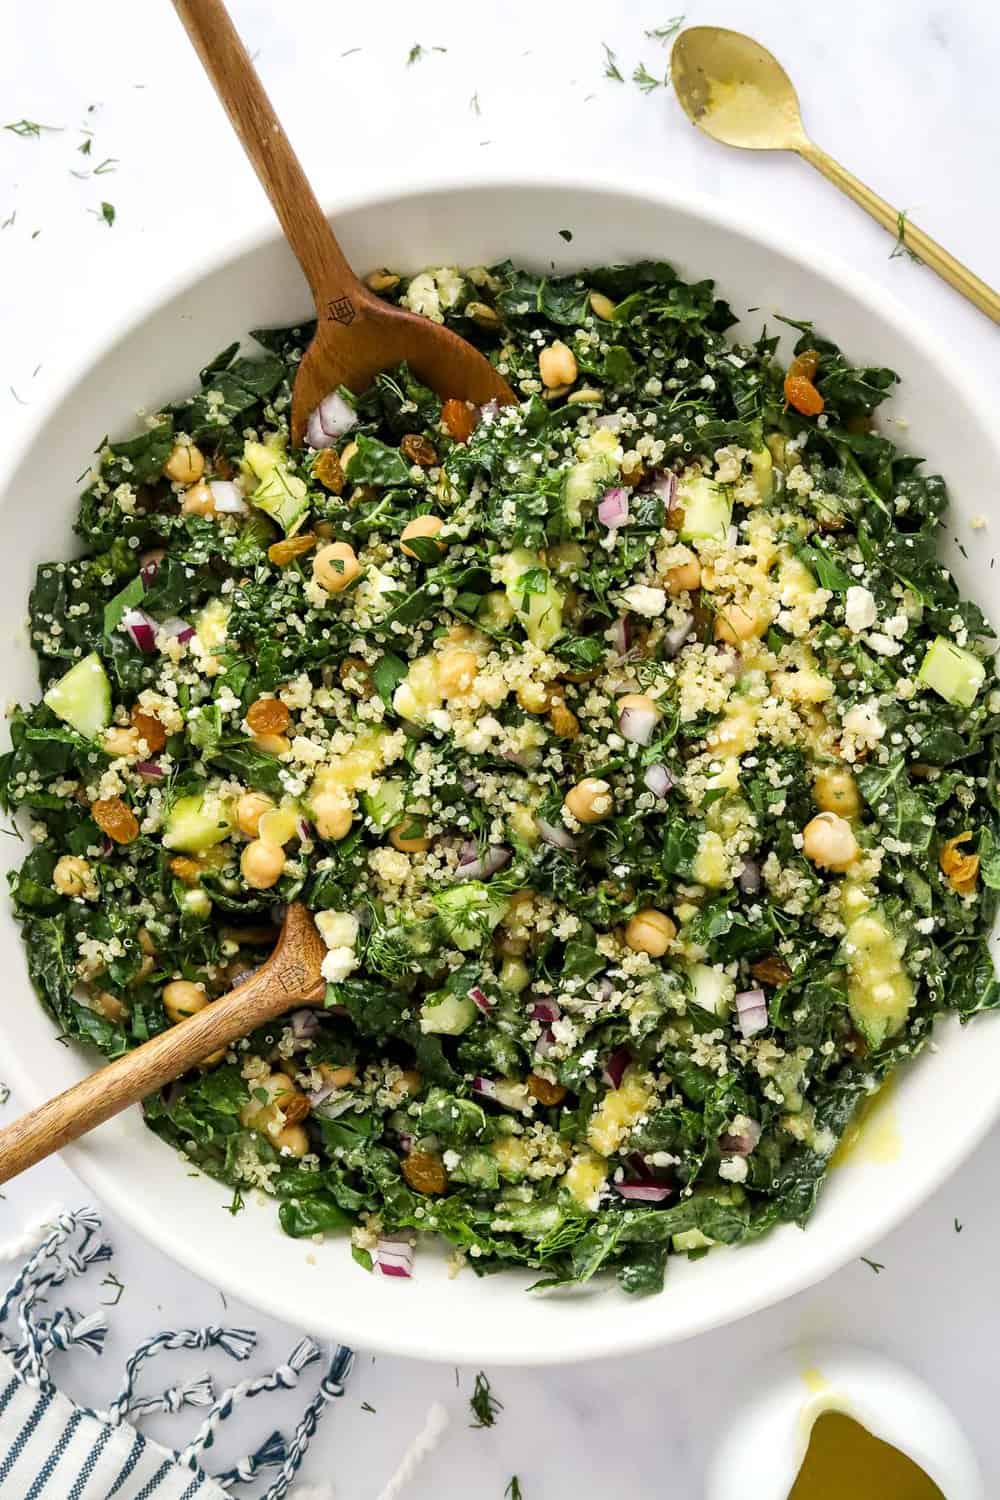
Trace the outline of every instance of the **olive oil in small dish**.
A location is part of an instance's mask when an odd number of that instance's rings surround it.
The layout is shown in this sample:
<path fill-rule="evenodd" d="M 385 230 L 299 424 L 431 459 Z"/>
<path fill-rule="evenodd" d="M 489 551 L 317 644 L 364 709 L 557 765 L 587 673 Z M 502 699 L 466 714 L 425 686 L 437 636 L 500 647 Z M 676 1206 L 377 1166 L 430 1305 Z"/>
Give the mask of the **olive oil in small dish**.
<path fill-rule="evenodd" d="M 902 1500 L 948 1500 L 942 1490 L 911 1458 L 876 1436 L 844 1412 L 833 1410 L 821 1413 L 813 1425 L 807 1451 L 788 1500 Z"/>

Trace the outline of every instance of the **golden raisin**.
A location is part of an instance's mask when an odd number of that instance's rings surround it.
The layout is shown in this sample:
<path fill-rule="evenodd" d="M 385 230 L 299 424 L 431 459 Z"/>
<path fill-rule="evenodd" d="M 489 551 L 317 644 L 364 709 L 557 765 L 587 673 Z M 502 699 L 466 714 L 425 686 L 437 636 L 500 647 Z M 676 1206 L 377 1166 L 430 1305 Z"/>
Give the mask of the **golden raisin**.
<path fill-rule="evenodd" d="M 815 416 L 823 412 L 825 403 L 822 396 L 810 380 L 803 376 L 788 374 L 785 379 L 784 392 L 787 403 L 802 415 Z"/>
<path fill-rule="evenodd" d="M 304 1120 L 310 1111 L 310 1103 L 306 1095 L 296 1090 L 291 1090 L 286 1094 L 279 1095 L 276 1102 L 284 1118 L 286 1124 L 297 1124 Z"/>
<path fill-rule="evenodd" d="M 174 876 L 187 886 L 192 886 L 198 883 L 201 871 L 200 867 L 196 861 L 185 856 L 177 856 L 170 861 L 169 867 Z"/>
<path fill-rule="evenodd" d="M 141 710 L 137 707 L 133 707 L 130 716 L 131 724 L 148 747 L 149 753 L 154 754 L 163 749 L 166 743 L 166 731 L 160 720 L 154 715 Z"/>
<path fill-rule="evenodd" d="M 246 718 L 247 724 L 254 736 L 283 734 L 290 724 L 290 712 L 286 705 L 278 698 L 261 698 L 254 702 L 247 711 Z"/>
<path fill-rule="evenodd" d="M 632 488 L 636 486 L 643 477 L 644 471 L 643 465 L 640 463 L 634 468 L 622 468 L 620 479 L 622 485 Z"/>
<path fill-rule="evenodd" d="M 773 987 L 777 987 L 786 983 L 791 977 L 791 970 L 783 958 L 778 955 L 773 954 L 759 960 L 751 965 L 751 973 L 754 979 L 763 984 Z"/>
<path fill-rule="evenodd" d="M 400 450 L 403 456 L 409 463 L 424 467 L 432 467 L 438 463 L 438 456 L 433 446 L 425 437 L 415 434 L 407 434 L 401 439 Z"/>
<path fill-rule="evenodd" d="M 374 689 L 370 667 L 362 658 L 350 655 L 343 658 L 339 667 L 340 680 L 345 689 L 358 697 L 367 698 L 373 695 Z"/>
<path fill-rule="evenodd" d="M 110 839 L 119 844 L 129 844 L 139 836 L 139 825 L 130 807 L 119 796 L 95 801 L 91 808 L 91 814 L 96 824 Z"/>
<path fill-rule="evenodd" d="M 305 532 L 296 536 L 284 539 L 271 545 L 268 549 L 268 556 L 270 561 L 277 566 L 284 566 L 296 558 L 304 555 L 313 549 L 317 541 L 317 535 L 312 532 Z"/>
<path fill-rule="evenodd" d="M 566 1096 L 567 1090 L 563 1086 L 549 1081 L 532 1072 L 526 1078 L 526 1087 L 530 1095 L 545 1107 L 560 1104 Z"/>
<path fill-rule="evenodd" d="M 475 428 L 476 422 L 475 414 L 465 402 L 457 399 L 449 399 L 444 403 L 441 416 L 443 424 L 452 438 L 461 443 L 466 442 Z"/>
<path fill-rule="evenodd" d="M 561 700 L 557 700 L 552 703 L 548 713 L 548 721 L 555 735 L 560 738 L 571 739 L 576 738 L 579 733 L 580 725 L 577 717 Z"/>
<path fill-rule="evenodd" d="M 332 493 L 339 495 L 343 490 L 345 482 L 345 475 L 340 458 L 334 450 L 329 448 L 321 451 L 314 461 L 312 468 L 313 475 L 323 487 Z"/>
<path fill-rule="evenodd" d="M 789 367 L 787 374 L 794 377 L 800 376 L 810 381 L 814 379 L 818 368 L 820 355 L 817 350 L 807 349 L 796 355 Z"/>
<path fill-rule="evenodd" d="M 959 846 L 971 840 L 973 836 L 972 831 L 966 831 L 953 838 L 946 841 L 941 850 L 939 858 L 940 868 L 947 878 L 953 890 L 960 895 L 970 895 L 974 890 L 977 882 L 980 860 L 977 854 L 963 854 Z"/>
<path fill-rule="evenodd" d="M 414 1191 L 428 1195 L 439 1195 L 444 1193 L 447 1187 L 447 1177 L 441 1158 L 433 1153 L 418 1150 L 410 1153 L 401 1163 L 401 1168 L 404 1179 Z"/>

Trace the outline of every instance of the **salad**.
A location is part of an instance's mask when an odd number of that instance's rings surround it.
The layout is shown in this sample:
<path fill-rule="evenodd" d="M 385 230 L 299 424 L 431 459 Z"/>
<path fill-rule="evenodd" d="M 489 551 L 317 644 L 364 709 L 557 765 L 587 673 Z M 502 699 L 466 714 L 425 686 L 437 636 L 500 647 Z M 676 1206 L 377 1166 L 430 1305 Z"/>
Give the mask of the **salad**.
<path fill-rule="evenodd" d="M 336 390 L 312 414 L 304 447 L 289 445 L 290 389 L 310 328 L 258 331 L 256 356 L 231 345 L 201 371 L 199 390 L 149 417 L 131 440 L 103 444 L 78 508 L 79 556 L 39 567 L 29 609 L 43 698 L 13 711 L 0 779 L 3 807 L 22 812 L 31 850 L 10 882 L 31 979 L 63 1032 L 115 1057 L 224 994 L 271 951 L 286 903 L 303 901 L 325 939 L 326 1002 L 263 1028 L 145 1103 L 147 1124 L 196 1167 L 232 1186 L 231 1212 L 256 1188 L 272 1196 L 288 1235 L 341 1231 L 364 1268 L 406 1277 L 421 1232 L 444 1237 L 456 1268 L 530 1267 L 547 1287 L 612 1269 L 628 1293 L 659 1290 L 669 1261 L 807 1220 L 845 1125 L 896 1065 L 928 1045 L 937 1015 L 969 1017 L 1000 1002 L 986 941 L 1000 888 L 999 691 L 986 622 L 938 558 L 946 486 L 876 428 L 875 413 L 897 381 L 890 369 L 858 368 L 806 322 L 783 369 L 774 332 L 732 343 L 733 314 L 708 281 L 687 284 L 660 262 L 547 278 L 506 265 L 370 276 L 379 293 L 451 326 L 487 351 L 520 398 L 509 408 L 442 401 L 401 366 L 360 397 Z"/>

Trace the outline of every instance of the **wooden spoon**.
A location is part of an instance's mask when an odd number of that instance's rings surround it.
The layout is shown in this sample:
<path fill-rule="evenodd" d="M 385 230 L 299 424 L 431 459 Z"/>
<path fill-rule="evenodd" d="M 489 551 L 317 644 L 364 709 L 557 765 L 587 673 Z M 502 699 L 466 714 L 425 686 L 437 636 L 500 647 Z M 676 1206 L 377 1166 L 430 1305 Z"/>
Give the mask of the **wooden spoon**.
<path fill-rule="evenodd" d="M 795 87 L 775 56 L 752 38 L 724 27 L 690 27 L 678 35 L 672 49 L 670 73 L 677 97 L 691 121 L 717 142 L 745 149 L 794 151 L 866 211 L 897 239 L 899 247 L 922 261 L 995 322 L 1000 322 L 1000 295 L 929 236 L 816 145 L 805 132 Z"/>
<path fill-rule="evenodd" d="M 316 1004 L 326 993 L 320 967 L 327 950 L 308 911 L 299 902 L 289 905 L 279 938 L 270 958 L 236 989 L 94 1073 L 0 1131 L 0 1184 L 6 1181 L 193 1068 L 212 1053 L 240 1039 L 260 1025 L 301 1004 Z"/>
<path fill-rule="evenodd" d="M 368 388 L 377 373 L 404 360 L 443 399 L 514 402 L 515 394 L 481 353 L 446 327 L 384 302 L 354 275 L 313 192 L 221 0 L 174 0 L 175 7 L 263 186 L 311 288 L 318 318 L 317 331 L 299 367 L 294 387 L 291 424 L 293 442 L 301 442 L 310 413 L 338 384 L 359 393 Z"/>

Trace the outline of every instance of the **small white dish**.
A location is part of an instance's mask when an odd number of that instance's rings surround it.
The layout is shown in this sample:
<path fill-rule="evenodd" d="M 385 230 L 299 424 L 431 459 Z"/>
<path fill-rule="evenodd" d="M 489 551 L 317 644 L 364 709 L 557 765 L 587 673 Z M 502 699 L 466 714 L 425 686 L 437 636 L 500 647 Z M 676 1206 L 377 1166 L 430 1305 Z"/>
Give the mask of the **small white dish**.
<path fill-rule="evenodd" d="M 66 1159 L 104 1203 L 195 1274 L 281 1319 L 370 1350 L 450 1362 L 548 1364 L 624 1353 L 686 1338 L 754 1312 L 827 1276 L 897 1225 L 973 1150 L 1000 1113 L 1000 1015 L 963 1029 L 951 1021 L 936 1031 L 936 1049 L 904 1072 L 890 1105 L 899 1146 L 885 1162 L 858 1155 L 833 1173 L 806 1233 L 791 1224 L 739 1250 L 718 1250 L 696 1264 L 676 1257 L 662 1296 L 629 1299 L 610 1281 L 555 1295 L 528 1295 L 531 1273 L 449 1279 L 446 1252 L 421 1246 L 413 1280 L 392 1282 L 367 1275 L 352 1259 L 342 1236 L 317 1245 L 282 1235 L 273 1203 L 250 1200 L 238 1218 L 224 1211 L 231 1191 L 192 1171 L 129 1110 L 65 1152 Z M 900 393 L 884 410 L 894 436 L 947 478 L 953 499 L 944 552 L 963 589 L 986 606 L 995 592 L 991 531 L 970 531 L 971 518 L 989 509 L 1000 453 L 997 423 L 941 340 L 922 330 L 882 289 L 813 245 L 790 245 L 787 235 L 699 196 L 587 170 L 575 180 L 559 175 L 385 187 L 335 208 L 344 253 L 360 271 L 386 264 L 409 270 L 444 263 L 475 265 L 504 259 L 556 271 L 642 258 L 666 259 L 692 280 L 708 277 L 747 321 L 733 332 L 756 338 L 762 324 L 793 339 L 775 313 L 811 319 L 856 361 L 891 366 L 904 378 Z M 307 314 L 309 298 L 298 267 L 276 231 L 188 266 L 138 308 L 110 309 L 106 343 L 70 374 L 38 418 L 20 453 L 6 454 L 0 582 L 3 700 L 37 698 L 37 674 L 23 622 L 35 565 L 71 553 L 80 474 L 103 432 L 121 438 L 136 430 L 138 406 L 149 410 L 191 388 L 201 365 L 252 327 L 291 323 Z M 18 932 L 5 901 L 0 904 L 0 962 L 8 982 L 0 1019 L 2 1071 L 27 1107 L 38 1104 L 96 1066 L 96 1055 L 56 1044 L 56 1028 L 30 989 Z M 22 848 L 6 838 L 0 865 L 20 863 Z M 948 540 L 967 539 L 967 559 Z"/>
<path fill-rule="evenodd" d="M 842 1345 L 787 1350 L 751 1372 L 747 1380 L 755 1393 L 725 1421 L 726 1436 L 710 1462 L 704 1500 L 787 1500 L 805 1457 L 814 1423 L 824 1412 L 840 1411 L 913 1461 L 934 1482 L 948 1500 L 984 1500 L 986 1492 L 977 1459 L 957 1420 L 936 1394 L 908 1370 L 876 1352 Z"/>

